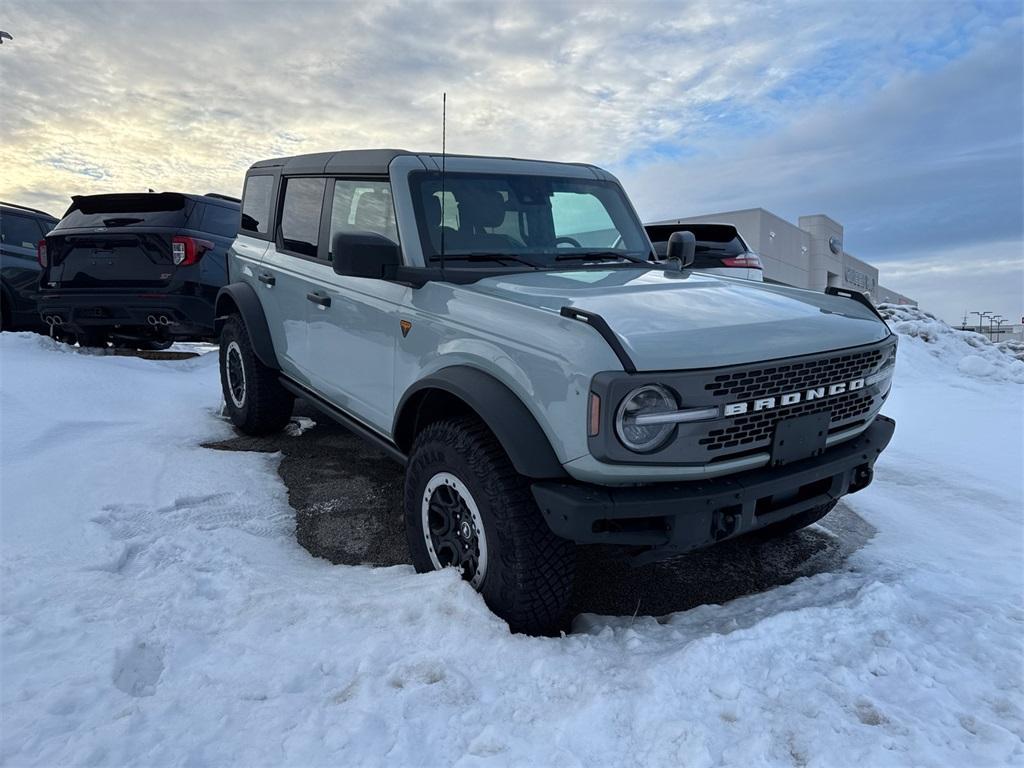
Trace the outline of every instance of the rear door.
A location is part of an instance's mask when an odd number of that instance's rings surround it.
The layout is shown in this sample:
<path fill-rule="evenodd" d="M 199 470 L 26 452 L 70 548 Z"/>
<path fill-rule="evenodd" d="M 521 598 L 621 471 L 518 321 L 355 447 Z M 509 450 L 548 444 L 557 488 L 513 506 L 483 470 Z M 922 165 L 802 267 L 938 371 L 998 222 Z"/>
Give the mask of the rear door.
<path fill-rule="evenodd" d="M 281 181 L 280 203 L 274 240 L 264 256 L 258 270 L 259 290 L 278 356 L 285 372 L 302 383 L 311 384 L 308 345 L 307 310 L 311 305 L 308 295 L 315 291 L 309 273 L 317 261 L 321 250 L 320 230 L 326 181 L 323 177 L 283 177 Z"/>
<path fill-rule="evenodd" d="M 100 195 L 77 198 L 62 220 L 46 239 L 48 266 L 44 279 L 46 288 L 64 290 L 106 289 L 115 290 L 131 289 L 158 290 L 166 288 L 174 281 L 176 270 L 172 253 L 172 239 L 177 232 L 190 228 L 195 202 L 178 193 Z"/>

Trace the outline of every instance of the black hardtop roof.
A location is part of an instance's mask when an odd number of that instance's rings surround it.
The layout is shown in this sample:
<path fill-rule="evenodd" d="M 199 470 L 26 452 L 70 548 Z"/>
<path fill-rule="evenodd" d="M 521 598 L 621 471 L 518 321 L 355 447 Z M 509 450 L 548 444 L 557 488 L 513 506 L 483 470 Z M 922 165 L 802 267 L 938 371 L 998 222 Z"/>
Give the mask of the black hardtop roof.
<path fill-rule="evenodd" d="M 29 207 L 18 204 L 0 201 L 0 207 L 5 208 L 10 208 L 20 212 L 26 212 L 43 216 L 50 219 L 59 220 L 58 217 L 39 209 Z"/>
<path fill-rule="evenodd" d="M 329 173 L 363 175 L 386 175 L 391 162 L 398 156 L 428 156 L 437 158 L 441 155 L 436 152 L 414 152 L 402 149 L 375 149 L 346 150 L 308 154 L 262 160 L 255 163 L 250 167 L 250 172 L 260 169 L 270 169 L 277 170 L 285 175 L 295 175 Z M 470 158 L 512 160 L 523 160 L 518 158 L 476 155 L 448 154 L 448 158 Z M 594 167 L 587 164 L 577 163 L 558 163 L 565 165 L 575 165 L 585 167 Z"/>

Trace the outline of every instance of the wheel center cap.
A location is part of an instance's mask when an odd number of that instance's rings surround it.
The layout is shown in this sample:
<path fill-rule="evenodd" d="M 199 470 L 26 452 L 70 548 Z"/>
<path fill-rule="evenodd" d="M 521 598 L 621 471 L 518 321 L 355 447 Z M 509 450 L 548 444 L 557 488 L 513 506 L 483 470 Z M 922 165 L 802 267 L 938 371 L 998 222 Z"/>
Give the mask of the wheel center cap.
<path fill-rule="evenodd" d="M 467 541 L 471 540 L 472 534 L 472 528 L 468 521 L 463 521 L 459 528 L 459 533 L 462 538 Z"/>

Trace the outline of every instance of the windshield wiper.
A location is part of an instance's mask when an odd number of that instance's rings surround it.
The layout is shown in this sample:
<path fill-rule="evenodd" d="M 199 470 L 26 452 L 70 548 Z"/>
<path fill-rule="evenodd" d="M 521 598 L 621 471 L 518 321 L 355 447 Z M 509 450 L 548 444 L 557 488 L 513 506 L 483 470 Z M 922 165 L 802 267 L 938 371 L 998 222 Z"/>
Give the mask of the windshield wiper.
<path fill-rule="evenodd" d="M 605 250 L 603 251 L 592 251 L 565 253 L 556 255 L 556 261 L 575 260 L 597 260 L 612 259 L 621 260 L 623 259 L 643 264 L 650 264 L 649 260 L 623 252 L 611 250 Z"/>
<path fill-rule="evenodd" d="M 493 261 L 511 261 L 527 265 L 535 269 L 540 269 L 544 267 L 544 264 L 512 254 L 495 252 L 466 252 L 461 253 L 445 253 L 444 258 L 445 262 L 452 260 L 461 260 L 474 262 Z M 431 257 L 431 261 L 441 261 L 440 256 L 436 254 Z"/>

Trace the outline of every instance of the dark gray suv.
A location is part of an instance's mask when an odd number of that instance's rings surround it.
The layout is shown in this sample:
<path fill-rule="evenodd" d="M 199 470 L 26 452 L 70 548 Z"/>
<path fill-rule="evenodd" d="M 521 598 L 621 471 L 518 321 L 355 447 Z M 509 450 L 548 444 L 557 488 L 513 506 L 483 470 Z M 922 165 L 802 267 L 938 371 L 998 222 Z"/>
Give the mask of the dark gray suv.
<path fill-rule="evenodd" d="M 41 268 L 38 261 L 39 243 L 58 222 L 57 218 L 41 210 L 10 203 L 0 203 L 0 326 L 3 330 L 20 329 L 45 329 L 37 313 L 37 295 Z"/>

